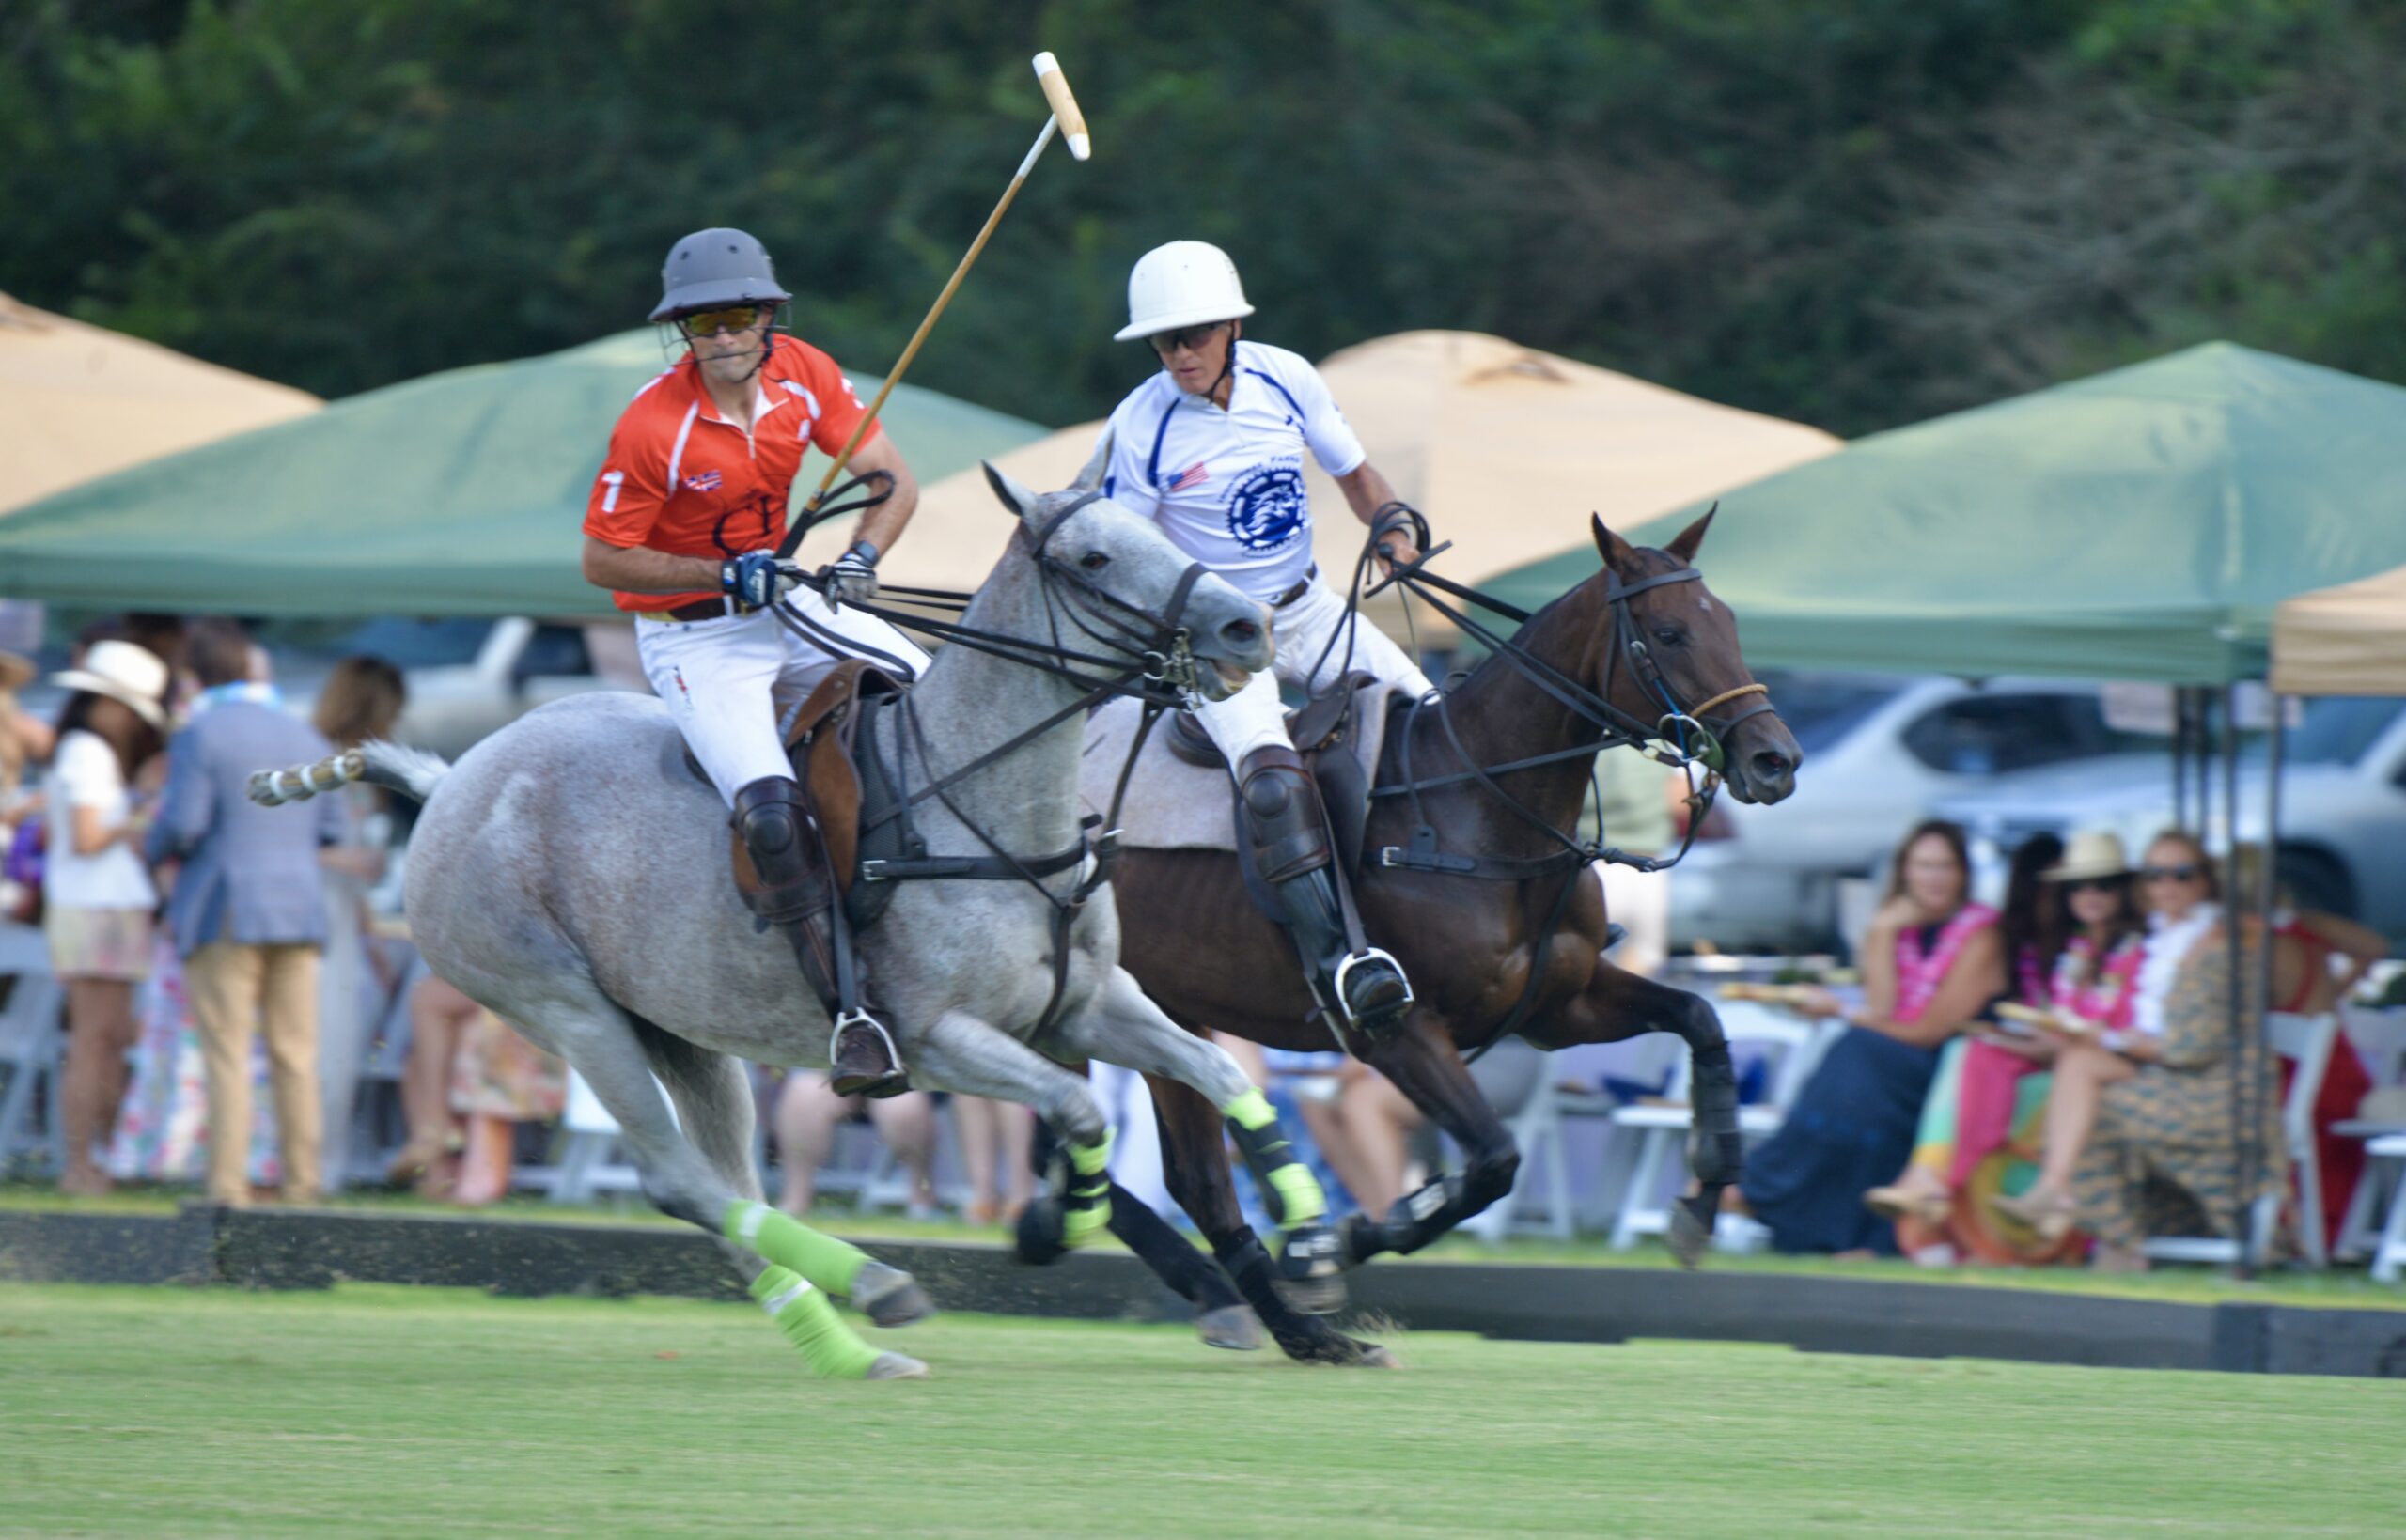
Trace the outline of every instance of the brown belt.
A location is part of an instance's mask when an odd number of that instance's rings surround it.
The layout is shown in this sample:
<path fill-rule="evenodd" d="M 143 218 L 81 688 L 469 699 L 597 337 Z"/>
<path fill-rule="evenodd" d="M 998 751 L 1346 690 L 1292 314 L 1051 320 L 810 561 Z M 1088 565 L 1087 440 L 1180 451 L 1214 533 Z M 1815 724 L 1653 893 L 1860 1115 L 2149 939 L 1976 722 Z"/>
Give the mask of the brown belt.
<path fill-rule="evenodd" d="M 1311 587 L 1317 577 L 1317 568 L 1315 564 L 1307 572 L 1305 578 L 1290 588 L 1269 601 L 1272 608 L 1281 610 L 1303 597 Z"/>
<path fill-rule="evenodd" d="M 732 609 L 726 599 L 704 599 L 665 610 L 635 612 L 640 615 L 657 620 L 682 622 L 695 622 L 745 613 Z"/>

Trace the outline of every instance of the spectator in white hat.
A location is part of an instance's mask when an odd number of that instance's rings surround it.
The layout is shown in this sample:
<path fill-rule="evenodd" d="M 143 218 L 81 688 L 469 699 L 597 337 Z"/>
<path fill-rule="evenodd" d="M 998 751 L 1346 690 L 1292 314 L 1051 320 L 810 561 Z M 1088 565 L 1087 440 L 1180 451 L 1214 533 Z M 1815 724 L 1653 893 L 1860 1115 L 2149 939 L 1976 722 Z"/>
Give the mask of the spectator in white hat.
<path fill-rule="evenodd" d="M 94 1159 L 94 1141 L 112 1131 L 125 1086 L 125 1055 L 134 1034 L 133 988 L 148 972 L 156 893 L 138 850 L 148 817 L 128 789 L 142 767 L 163 750 L 169 668 L 156 654 L 129 641 L 104 640 L 91 645 L 80 666 L 54 676 L 52 682 L 74 692 L 60 715 L 56 744 L 46 783 L 47 841 L 43 870 L 44 925 L 55 970 L 67 990 L 69 1034 L 59 1109 L 68 1151 L 61 1190 L 76 1196 L 105 1193 L 111 1183 Z"/>

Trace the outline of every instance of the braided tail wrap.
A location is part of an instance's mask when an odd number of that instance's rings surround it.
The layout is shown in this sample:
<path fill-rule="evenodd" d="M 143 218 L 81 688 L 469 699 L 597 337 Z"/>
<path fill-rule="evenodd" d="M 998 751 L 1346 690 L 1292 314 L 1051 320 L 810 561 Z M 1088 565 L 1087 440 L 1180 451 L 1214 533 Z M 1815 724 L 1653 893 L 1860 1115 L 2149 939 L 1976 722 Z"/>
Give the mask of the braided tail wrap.
<path fill-rule="evenodd" d="M 1739 1179 L 1743 1158 L 1736 1079 L 1730 1050 L 1715 1023 L 1709 1042 L 1689 1041 L 1692 1063 L 1690 1162 L 1700 1190 L 1677 1201 L 1667 1241 L 1677 1260 L 1684 1267 L 1695 1267 L 1711 1243 L 1723 1190 Z"/>
<path fill-rule="evenodd" d="M 253 801 L 268 807 L 306 801 L 318 794 L 332 791 L 367 776 L 366 756 L 355 748 L 310 764 L 285 770 L 257 771 L 249 778 L 248 794 Z"/>
<path fill-rule="evenodd" d="M 317 762 L 289 769 L 253 772 L 246 789 L 252 801 L 270 807 L 301 801 L 360 781 L 403 793 L 423 803 L 450 767 L 439 755 L 384 741 L 372 739 Z"/>

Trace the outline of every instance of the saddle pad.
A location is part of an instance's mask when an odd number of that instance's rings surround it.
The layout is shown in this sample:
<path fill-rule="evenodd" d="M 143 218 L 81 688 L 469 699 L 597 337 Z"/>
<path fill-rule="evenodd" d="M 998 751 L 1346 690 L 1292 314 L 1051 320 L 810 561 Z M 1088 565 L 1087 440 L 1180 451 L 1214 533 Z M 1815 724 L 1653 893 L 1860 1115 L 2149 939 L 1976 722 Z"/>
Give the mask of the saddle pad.
<path fill-rule="evenodd" d="M 1157 848 L 1192 848 L 1235 851 L 1236 840 L 1228 770 L 1221 766 L 1196 767 L 1176 758 L 1167 748 L 1168 722 L 1157 723 L 1131 776 L 1120 819 L 1122 846 Z M 1141 705 L 1133 699 L 1116 698 L 1097 708 L 1088 718 L 1081 765 L 1081 790 L 1086 812 L 1105 815 L 1131 740 L 1141 720 Z M 1357 692 L 1353 707 L 1362 721 L 1355 747 L 1366 778 L 1374 784 L 1386 724 L 1389 686 L 1375 682 Z"/>

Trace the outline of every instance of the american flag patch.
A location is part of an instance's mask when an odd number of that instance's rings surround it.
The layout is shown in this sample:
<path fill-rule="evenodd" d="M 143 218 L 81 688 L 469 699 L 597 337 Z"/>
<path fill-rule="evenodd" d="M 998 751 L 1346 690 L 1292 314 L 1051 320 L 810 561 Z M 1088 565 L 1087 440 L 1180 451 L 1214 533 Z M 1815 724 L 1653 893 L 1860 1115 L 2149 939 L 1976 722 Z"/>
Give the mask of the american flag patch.
<path fill-rule="evenodd" d="M 1209 475 L 1206 462 L 1200 461 L 1179 474 L 1167 484 L 1165 490 L 1180 491 L 1201 484 L 1209 479 Z"/>
<path fill-rule="evenodd" d="M 718 469 L 695 474 L 685 478 L 685 485 L 689 490 L 705 492 L 719 490 L 723 482 L 723 474 Z"/>

